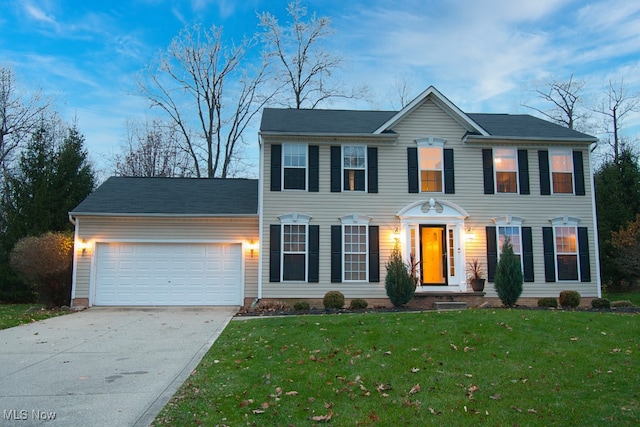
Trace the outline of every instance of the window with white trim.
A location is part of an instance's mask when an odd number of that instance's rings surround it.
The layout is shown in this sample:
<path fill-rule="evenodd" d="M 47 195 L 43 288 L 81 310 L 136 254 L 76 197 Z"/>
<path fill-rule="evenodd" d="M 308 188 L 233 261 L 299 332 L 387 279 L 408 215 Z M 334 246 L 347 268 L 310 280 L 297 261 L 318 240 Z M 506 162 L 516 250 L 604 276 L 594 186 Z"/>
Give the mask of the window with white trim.
<path fill-rule="evenodd" d="M 494 162 L 496 193 L 518 193 L 518 171 L 517 150 L 514 148 L 493 148 Z"/>
<path fill-rule="evenodd" d="M 342 164 L 343 168 L 343 191 L 366 191 L 366 147 L 362 145 L 347 145 L 342 147 L 342 156 L 343 160 Z"/>
<path fill-rule="evenodd" d="M 567 280 L 574 281 L 579 279 L 578 256 L 577 231 L 577 226 L 554 226 L 554 235 L 556 258 L 556 267 L 558 280 Z"/>
<path fill-rule="evenodd" d="M 368 263 L 368 250 L 368 225 L 343 225 L 344 247 L 343 255 L 344 259 L 344 281 L 367 281 Z"/>
<path fill-rule="evenodd" d="M 552 193 L 557 194 L 573 194 L 574 190 L 573 181 L 573 161 L 572 150 L 568 149 L 550 149 L 549 153 L 551 169 L 552 183 Z"/>
<path fill-rule="evenodd" d="M 517 226 L 512 225 L 510 226 L 497 226 L 498 231 L 497 235 L 498 241 L 498 260 L 502 252 L 505 241 L 509 238 L 514 253 L 520 261 L 522 266 L 522 256 L 521 233 L 521 228 L 518 224 Z"/>
<path fill-rule="evenodd" d="M 419 155 L 420 181 L 420 192 L 443 192 L 443 151 L 442 147 L 422 146 L 418 149 Z"/>
<path fill-rule="evenodd" d="M 282 144 L 283 166 L 283 177 L 284 189 L 299 190 L 306 190 L 307 186 L 307 144 Z"/>

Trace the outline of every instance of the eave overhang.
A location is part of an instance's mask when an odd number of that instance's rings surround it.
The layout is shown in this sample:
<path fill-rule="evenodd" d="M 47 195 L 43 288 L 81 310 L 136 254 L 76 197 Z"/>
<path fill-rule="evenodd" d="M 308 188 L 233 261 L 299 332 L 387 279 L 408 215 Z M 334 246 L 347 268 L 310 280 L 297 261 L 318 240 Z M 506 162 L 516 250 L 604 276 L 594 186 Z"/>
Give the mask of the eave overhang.
<path fill-rule="evenodd" d="M 503 144 L 516 144 L 520 143 L 535 144 L 564 144 L 562 145 L 572 144 L 589 145 L 599 140 L 596 138 L 560 138 L 538 137 L 525 137 L 503 136 L 468 135 L 462 138 L 462 142 L 466 144 L 470 144 L 485 145 L 492 142 Z"/>

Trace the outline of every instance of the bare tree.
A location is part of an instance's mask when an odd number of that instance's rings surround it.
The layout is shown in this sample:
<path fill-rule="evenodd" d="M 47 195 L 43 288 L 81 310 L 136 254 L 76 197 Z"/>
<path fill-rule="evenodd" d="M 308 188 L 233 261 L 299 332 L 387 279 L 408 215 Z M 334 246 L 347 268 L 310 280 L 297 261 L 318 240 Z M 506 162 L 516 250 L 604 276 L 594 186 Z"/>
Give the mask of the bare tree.
<path fill-rule="evenodd" d="M 165 177 L 182 177 L 193 176 L 189 155 L 181 146 L 181 135 L 175 123 L 165 123 L 159 119 L 151 119 L 143 122 L 127 120 L 126 125 L 126 140 L 120 152 L 112 158 L 114 174 L 120 176 Z"/>
<path fill-rule="evenodd" d="M 334 33 L 329 17 L 317 17 L 315 13 L 308 15 L 307 8 L 298 0 L 288 3 L 287 12 L 291 20 L 286 26 L 282 26 L 274 15 L 268 12 L 264 12 L 258 15 L 268 58 L 275 59 L 275 79 L 278 89 L 287 93 L 284 103 L 293 108 L 315 108 L 320 104 L 337 98 L 356 99 L 365 99 L 369 94 L 366 86 L 348 88 L 336 79 L 336 74 L 344 62 L 341 57 L 325 49 L 323 42 Z"/>
<path fill-rule="evenodd" d="M 613 154 L 614 162 L 618 162 L 624 144 L 621 134 L 624 119 L 630 114 L 634 112 L 640 111 L 640 95 L 636 94 L 630 94 L 624 85 L 624 81 L 622 78 L 619 83 L 614 81 L 610 80 L 604 96 L 601 102 L 593 111 L 600 114 L 604 117 L 603 131 L 610 136 L 609 143 L 613 150 Z"/>
<path fill-rule="evenodd" d="M 389 98 L 393 109 L 400 110 L 410 103 L 414 97 L 413 90 L 413 81 L 409 75 L 405 74 L 400 74 L 402 75 L 394 77 L 394 81 L 389 94 Z"/>
<path fill-rule="evenodd" d="M 180 131 L 185 149 L 189 155 L 197 177 L 227 177 L 236 162 L 241 161 L 237 157 L 243 144 L 242 133 L 270 98 L 259 94 L 259 89 L 266 78 L 267 65 L 263 64 L 250 70 L 243 66 L 248 53 L 255 45 L 255 39 L 243 39 L 240 44 L 224 45 L 222 28 L 214 26 L 206 30 L 197 24 L 185 28 L 173 39 L 166 52 L 161 56 L 157 65 L 150 68 L 144 77 L 137 78 L 141 93 L 149 100 L 152 107 L 158 107 L 165 111 Z M 200 165 L 204 160 L 205 166 Z"/>
<path fill-rule="evenodd" d="M 0 68 L 0 170 L 4 170 L 9 162 L 11 155 L 21 144 L 27 140 L 38 125 L 39 119 L 49 109 L 49 103 L 43 100 L 39 92 L 30 94 L 18 87 L 14 74 L 9 68 Z"/>
<path fill-rule="evenodd" d="M 582 93 L 586 85 L 585 80 L 574 80 L 573 73 L 567 81 L 552 80 L 536 85 L 531 91 L 535 93 L 539 99 L 552 105 L 551 108 L 543 108 L 524 103 L 522 105 L 539 113 L 553 122 L 569 128 L 574 129 L 581 127 L 581 121 L 583 122 L 588 118 L 588 114 L 582 109 L 583 97 Z"/>

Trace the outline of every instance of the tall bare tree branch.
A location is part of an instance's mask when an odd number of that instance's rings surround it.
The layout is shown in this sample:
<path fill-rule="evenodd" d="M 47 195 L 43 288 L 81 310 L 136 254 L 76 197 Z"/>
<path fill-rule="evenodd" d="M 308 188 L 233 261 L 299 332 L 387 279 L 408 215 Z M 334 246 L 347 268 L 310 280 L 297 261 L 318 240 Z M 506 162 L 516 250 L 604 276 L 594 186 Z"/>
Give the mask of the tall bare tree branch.
<path fill-rule="evenodd" d="M 552 105 L 551 108 L 545 108 L 533 106 L 528 103 L 523 103 L 522 105 L 537 112 L 553 122 L 571 129 L 576 129 L 580 121 L 584 121 L 587 117 L 586 113 L 582 110 L 583 96 L 582 94 L 587 82 L 583 80 L 575 80 L 572 74 L 567 81 L 551 80 L 535 86 L 531 91 L 541 100 Z"/>

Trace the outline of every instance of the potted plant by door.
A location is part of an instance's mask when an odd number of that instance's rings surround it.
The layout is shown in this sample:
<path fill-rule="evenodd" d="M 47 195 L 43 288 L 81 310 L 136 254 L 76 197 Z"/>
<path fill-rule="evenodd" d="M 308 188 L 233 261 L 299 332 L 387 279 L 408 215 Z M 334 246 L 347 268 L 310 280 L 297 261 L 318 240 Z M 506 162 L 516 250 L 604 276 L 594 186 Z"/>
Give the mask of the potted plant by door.
<path fill-rule="evenodd" d="M 482 266 L 478 259 L 476 258 L 468 262 L 468 272 L 470 276 L 470 280 L 473 291 L 478 292 L 483 292 L 485 284 L 485 280 L 482 276 Z"/>

